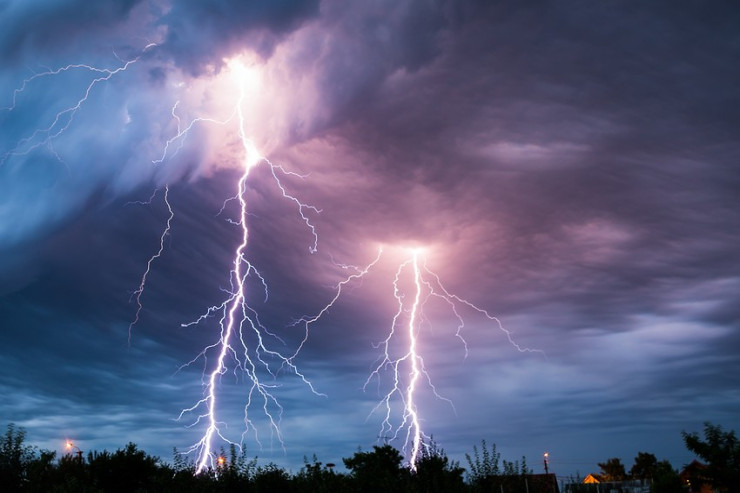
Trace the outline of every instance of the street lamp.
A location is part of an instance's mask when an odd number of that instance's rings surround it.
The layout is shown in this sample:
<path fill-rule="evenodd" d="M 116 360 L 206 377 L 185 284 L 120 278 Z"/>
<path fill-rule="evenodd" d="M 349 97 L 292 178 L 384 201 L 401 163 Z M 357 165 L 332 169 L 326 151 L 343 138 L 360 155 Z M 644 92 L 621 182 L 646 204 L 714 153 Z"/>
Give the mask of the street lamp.
<path fill-rule="evenodd" d="M 76 454 L 78 455 L 78 459 L 80 463 L 82 463 L 82 459 L 83 451 L 70 440 L 66 440 L 66 449 L 72 451 L 70 450 L 75 449 L 77 450 Z"/>
<path fill-rule="evenodd" d="M 549 453 L 547 452 L 545 452 L 543 456 L 543 460 L 544 464 L 545 474 L 549 474 L 549 468 L 548 470 L 549 462 Z"/>

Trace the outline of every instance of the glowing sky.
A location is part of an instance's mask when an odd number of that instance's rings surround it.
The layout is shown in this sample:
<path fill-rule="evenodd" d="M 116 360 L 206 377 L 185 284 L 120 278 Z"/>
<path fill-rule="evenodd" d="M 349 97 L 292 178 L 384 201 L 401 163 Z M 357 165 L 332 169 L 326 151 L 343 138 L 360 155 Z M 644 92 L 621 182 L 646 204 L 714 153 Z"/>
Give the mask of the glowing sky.
<path fill-rule="evenodd" d="M 223 300 L 235 249 L 242 239 L 234 200 L 244 155 L 233 107 L 244 89 L 244 130 L 264 156 L 290 173 L 280 179 L 289 194 L 322 211 L 305 211 L 320 238 L 314 254 L 312 232 L 275 183 L 268 167 L 256 167 L 247 183 L 249 242 L 246 255 L 269 284 L 269 298 L 252 282 L 253 306 L 290 354 L 305 334 L 295 319 L 316 313 L 333 298 L 337 283 L 374 259 L 381 244 L 385 254 L 364 278 L 347 284 L 336 304 L 315 324 L 295 363 L 325 397 L 317 396 L 289 371 L 277 375 L 275 394 L 284 408 L 281 427 L 286 452 L 264 427 L 261 452 L 248 433 L 247 451 L 297 471 L 305 454 L 331 463 L 376 443 L 384 415 L 371 412 L 382 398 L 377 383 L 366 386 L 397 308 L 393 276 L 412 248 L 424 247 L 426 262 L 450 291 L 498 317 L 517 343 L 546 353 L 521 353 L 495 323 L 473 310 L 463 311 L 465 346 L 457 336 L 458 320 L 443 302 L 429 304 L 417 343 L 438 392 L 455 406 L 424 391 L 416 395 L 423 429 L 457 460 L 484 438 L 512 461 L 524 454 L 537 472 L 545 449 L 557 474 L 596 472 L 598 462 L 617 455 L 629 466 L 639 450 L 680 465 L 692 459 L 681 443 L 680 431 L 699 431 L 704 420 L 740 429 L 740 140 L 740 37 L 736 23 L 740 10 L 729 3 L 563 1 L 537 7 L 507 6 L 485 1 L 209 1 L 0 1 L 0 382 L 0 419 L 28 428 L 30 442 L 59 451 L 68 437 L 84 449 L 115 449 L 130 441 L 169 460 L 173 447 L 186 448 L 199 440 L 204 428 L 175 418 L 200 398 L 203 360 L 177 371 L 219 337 L 215 324 L 181 327 Z M 246 387 L 242 376 L 223 377 L 220 401 L 232 438 L 240 437 Z M 165 184 L 174 214 L 161 256 L 151 264 L 138 321 L 128 333 L 138 307 L 132 298 L 170 216 L 163 198 Z"/>

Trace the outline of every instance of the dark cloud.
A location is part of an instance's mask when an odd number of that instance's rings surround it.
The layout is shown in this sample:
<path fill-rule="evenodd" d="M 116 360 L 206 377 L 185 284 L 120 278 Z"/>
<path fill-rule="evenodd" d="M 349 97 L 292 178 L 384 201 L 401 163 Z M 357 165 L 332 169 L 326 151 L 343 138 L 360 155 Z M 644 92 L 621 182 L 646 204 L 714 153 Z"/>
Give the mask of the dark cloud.
<path fill-rule="evenodd" d="M 161 48 L 173 57 L 177 65 L 196 75 L 209 66 L 218 70 L 223 63 L 222 58 L 250 49 L 265 57 L 269 57 L 275 47 L 282 39 L 305 22 L 317 16 L 319 12 L 319 0 L 281 0 L 267 3 L 258 1 L 235 2 L 224 0 L 205 4 L 196 0 L 188 0 L 174 3 L 171 8 L 158 22 L 167 28 L 166 40 Z"/>
<path fill-rule="evenodd" d="M 0 51 L 6 63 L 27 63 L 43 53 L 41 60 L 46 60 L 46 54 L 68 54 L 69 47 L 81 47 L 95 39 L 109 40 L 110 31 L 115 31 L 117 27 L 124 23 L 138 5 L 142 3 L 138 0 L 87 2 L 73 1 L 55 2 L 44 1 L 31 3 L 15 1 L 8 1 L 0 4 L 0 16 L 5 27 L 0 35 Z"/>

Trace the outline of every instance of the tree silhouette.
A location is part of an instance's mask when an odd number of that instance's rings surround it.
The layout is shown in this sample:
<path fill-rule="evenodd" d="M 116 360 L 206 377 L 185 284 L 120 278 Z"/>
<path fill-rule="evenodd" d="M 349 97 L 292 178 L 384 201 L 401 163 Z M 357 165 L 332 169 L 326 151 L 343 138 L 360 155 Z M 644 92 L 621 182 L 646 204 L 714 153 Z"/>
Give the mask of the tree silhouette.
<path fill-rule="evenodd" d="M 671 465 L 669 461 L 664 460 L 657 463 L 653 472 L 653 475 L 651 487 L 651 493 L 675 493 L 685 491 L 687 491 L 681 480 L 678 473 Z"/>
<path fill-rule="evenodd" d="M 55 462 L 56 456 L 56 452 L 46 450 L 42 450 L 37 457 L 34 458 L 27 468 L 27 481 L 24 490 L 31 492 L 47 492 L 52 491 L 53 487 L 58 480 L 58 470 Z"/>
<path fill-rule="evenodd" d="M 469 454 L 465 454 L 466 459 L 470 468 L 468 475 L 469 480 L 474 483 L 479 482 L 488 477 L 500 475 L 499 460 L 500 462 L 500 453 L 497 452 L 495 443 L 491 445 L 491 450 L 489 453 L 485 439 L 481 441 L 481 446 L 482 452 L 479 451 L 476 445 L 473 446 L 473 459 Z"/>
<path fill-rule="evenodd" d="M 0 443 L 0 485 L 7 489 L 5 491 L 19 490 L 27 479 L 29 466 L 35 457 L 35 448 L 25 444 L 26 431 L 22 428 L 17 428 L 12 423 L 7 425 L 7 429 Z"/>
<path fill-rule="evenodd" d="M 485 440 L 481 440 L 481 451 L 477 446 L 473 446 L 473 456 L 464 454 L 469 465 L 468 480 L 471 490 L 475 492 L 504 491 L 514 493 L 528 491 L 528 482 L 524 476 L 532 472 L 527 466 L 526 458 L 522 456 L 522 462 L 503 460 L 503 470 L 500 466 L 501 456 L 497 451 L 495 444 L 491 444 L 489 451 Z"/>
<path fill-rule="evenodd" d="M 275 492 L 288 493 L 292 492 L 292 485 L 290 476 L 286 471 L 275 464 L 271 463 L 266 466 L 257 468 L 253 483 L 253 491 L 260 493 L 271 493 Z"/>
<path fill-rule="evenodd" d="M 399 451 L 387 444 L 382 446 L 373 446 L 373 452 L 365 452 L 359 451 L 349 458 L 343 458 L 344 465 L 351 471 L 350 476 L 356 486 L 355 491 L 363 493 L 369 493 L 381 491 L 385 493 L 406 491 L 405 487 L 408 483 L 409 471 L 401 466 L 403 458 Z"/>
<path fill-rule="evenodd" d="M 634 479 L 646 480 L 647 479 L 653 479 L 658 463 L 656 456 L 654 454 L 643 452 L 638 452 L 638 455 L 635 457 L 633 466 L 630 470 L 630 476 Z"/>
<path fill-rule="evenodd" d="M 112 453 L 106 451 L 100 452 L 92 452 L 88 453 L 87 465 L 90 481 L 93 485 L 103 491 L 117 493 L 140 491 L 162 484 L 168 479 L 158 457 L 149 455 L 145 452 L 138 449 L 136 444 L 129 442 L 125 447 Z"/>
<path fill-rule="evenodd" d="M 617 458 L 609 458 L 606 462 L 602 463 L 598 463 L 599 468 L 600 466 L 602 476 L 608 481 L 623 481 L 626 476 L 625 468 L 621 461 L 621 459 Z"/>
<path fill-rule="evenodd" d="M 708 464 L 704 473 L 707 479 L 711 482 L 712 486 L 720 491 L 736 492 L 740 486 L 740 443 L 732 430 L 727 432 L 723 431 L 720 425 L 716 425 L 706 422 L 704 426 L 704 440 L 701 439 L 697 433 L 690 433 L 682 432 L 683 439 L 687 449 L 699 456 Z"/>

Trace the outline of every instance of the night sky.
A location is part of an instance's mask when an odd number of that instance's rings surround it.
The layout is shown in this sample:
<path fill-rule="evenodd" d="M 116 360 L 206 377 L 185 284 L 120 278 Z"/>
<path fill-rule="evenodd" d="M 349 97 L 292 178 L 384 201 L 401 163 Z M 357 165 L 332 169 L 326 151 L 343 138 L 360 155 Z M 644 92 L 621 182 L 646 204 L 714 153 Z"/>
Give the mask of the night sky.
<path fill-rule="evenodd" d="M 558 1 L 529 6 L 480 1 L 210 1 L 0 1 L 0 421 L 26 427 L 29 443 L 60 451 L 66 437 L 84 449 L 114 450 L 130 441 L 165 459 L 199 441 L 207 425 L 194 413 L 179 415 L 203 397 L 204 381 L 215 362 L 219 333 L 219 313 L 187 326 L 230 297 L 234 256 L 241 239 L 236 189 L 246 161 L 239 128 L 274 166 L 286 195 L 315 208 L 301 209 L 319 237 L 317 245 L 294 200 L 284 197 L 265 160 L 252 170 L 246 182 L 249 236 L 245 257 L 268 284 L 268 298 L 257 276 L 246 279 L 247 300 L 264 326 L 264 344 L 272 351 L 292 356 L 305 334 L 300 317 L 317 315 L 336 295 L 338 283 L 380 257 L 363 278 L 347 281 L 336 303 L 309 327 L 308 338 L 292 362 L 316 390 L 275 359 L 258 373 L 283 408 L 280 426 L 285 451 L 256 398 L 246 412 L 256 425 L 243 435 L 248 454 L 297 471 L 305 454 L 330 463 L 384 441 L 383 410 L 372 412 L 394 380 L 389 370 L 372 377 L 397 311 L 393 277 L 415 248 L 457 304 L 426 293 L 416 329 L 418 351 L 440 400 L 422 377 L 415 398 L 423 430 L 465 467 L 464 455 L 484 438 L 510 460 L 525 457 L 539 473 L 543 451 L 551 454 L 551 470 L 561 475 L 599 471 L 595 463 L 619 456 L 628 468 L 639 450 L 681 466 L 693 458 L 683 445 L 680 431 L 701 431 L 705 421 L 740 430 L 740 29 L 740 10 L 731 2 Z M 217 385 L 221 431 L 229 440 L 241 441 L 250 381 L 232 360 Z M 393 339 L 392 358 L 404 354 L 404 307 Z M 414 295 L 407 268 L 399 279 L 398 293 L 407 303 Z M 150 264 L 138 317 L 136 292 Z M 399 394 L 394 395 L 392 425 L 400 425 Z M 242 89 L 244 123 L 234 116 Z M 236 75 L 240 65 L 250 74 L 246 83 Z M 460 299 L 499 319 L 500 325 Z"/>

